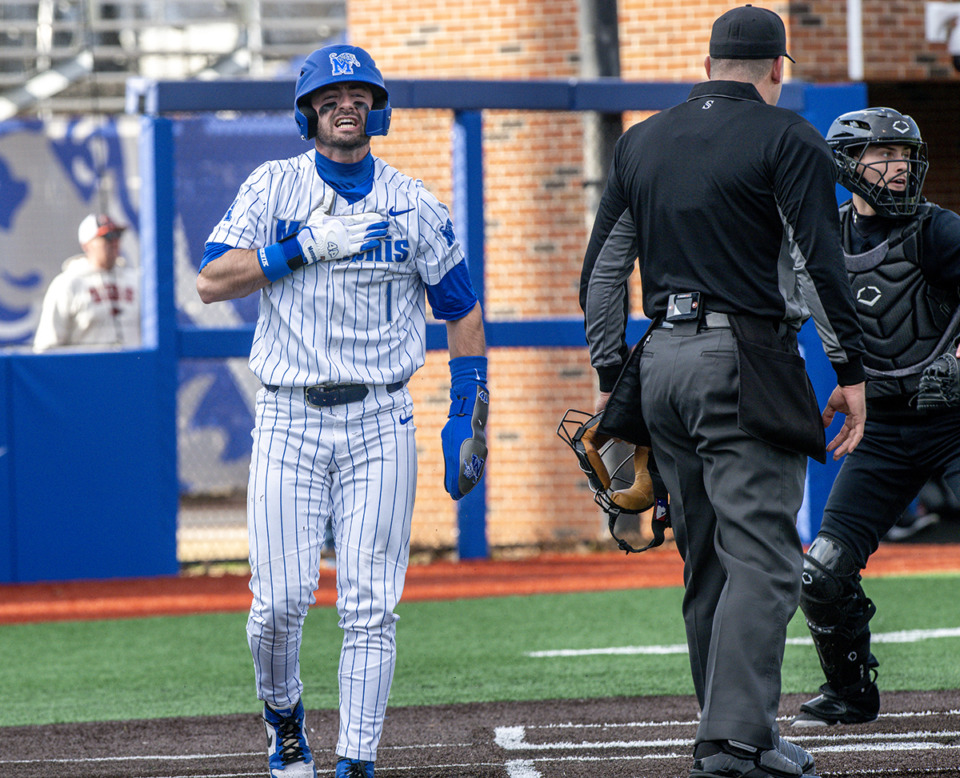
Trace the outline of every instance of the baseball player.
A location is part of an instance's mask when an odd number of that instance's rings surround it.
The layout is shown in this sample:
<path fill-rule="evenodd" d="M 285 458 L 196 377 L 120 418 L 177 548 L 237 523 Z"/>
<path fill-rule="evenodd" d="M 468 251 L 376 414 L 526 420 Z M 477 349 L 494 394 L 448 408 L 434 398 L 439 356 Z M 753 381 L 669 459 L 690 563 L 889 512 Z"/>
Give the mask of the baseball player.
<path fill-rule="evenodd" d="M 108 214 L 90 214 L 81 221 L 78 230 L 78 240 L 83 253 L 67 259 L 63 264 L 62 272 L 53 279 L 45 295 L 33 346 L 37 353 L 60 347 L 77 346 L 97 349 L 135 347 L 140 344 L 140 329 L 139 278 L 136 270 L 127 266 L 119 253 L 120 240 L 125 227 L 118 225 Z"/>
<path fill-rule="evenodd" d="M 326 520 L 331 520 L 337 560 L 337 606 L 343 637 L 339 668 L 340 723 L 335 776 L 372 776 L 395 664 L 396 607 L 404 586 L 417 475 L 414 411 L 406 382 L 425 361 L 425 302 L 447 323 L 452 409 L 442 433 L 446 490 L 457 500 L 477 485 L 484 468 L 488 400 L 483 316 L 447 208 L 421 185 L 370 153 L 371 136 L 387 134 L 391 113 L 387 88 L 370 54 L 358 47 L 334 44 L 315 51 L 305 59 L 296 87 L 295 117 L 303 139 L 315 139 L 315 150 L 287 160 L 267 162 L 253 171 L 208 239 L 196 286 L 204 302 L 239 298 L 260 291 L 259 313 L 249 365 L 264 385 L 258 394 L 248 495 L 252 604 L 247 627 L 258 696 L 263 701 L 270 775 L 291 778 L 316 775 L 315 761 L 306 737 L 299 664 L 302 624 L 316 588 Z"/>
<path fill-rule="evenodd" d="M 923 401 L 924 371 L 944 353 L 956 374 L 957 339 L 960 334 L 960 216 L 925 200 L 921 194 L 928 166 L 926 148 L 914 119 L 890 108 L 870 108 L 840 115 L 826 133 L 842 183 L 853 197 L 839 208 L 846 264 L 864 331 L 868 416 L 861 445 L 848 455 L 832 487 L 819 532 L 805 555 L 800 603 L 812 635 L 826 680 L 818 696 L 803 704 L 794 726 L 865 723 L 877 718 L 881 702 L 876 681 L 878 662 L 871 652 L 869 622 L 877 609 L 862 589 L 860 572 L 884 535 L 931 476 L 942 476 L 945 486 L 960 498 L 960 408 L 956 404 L 927 410 Z"/>

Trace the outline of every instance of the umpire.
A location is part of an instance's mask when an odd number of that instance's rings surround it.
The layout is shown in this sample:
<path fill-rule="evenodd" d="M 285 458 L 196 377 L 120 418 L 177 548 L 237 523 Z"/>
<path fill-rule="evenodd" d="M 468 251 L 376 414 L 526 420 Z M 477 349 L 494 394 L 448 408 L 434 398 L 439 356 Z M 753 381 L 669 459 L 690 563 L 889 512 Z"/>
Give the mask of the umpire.
<path fill-rule="evenodd" d="M 671 515 L 678 548 L 684 559 L 684 616 L 693 680 L 701 711 L 690 776 L 799 776 L 814 771 L 811 755 L 780 738 L 777 723 L 786 628 L 799 603 L 802 559 L 795 518 L 802 501 L 807 455 L 825 461 L 824 429 L 837 411 L 846 415 L 842 429 L 828 448 L 838 458 L 855 448 L 862 436 L 865 414 L 861 331 L 844 269 L 830 152 L 819 132 L 797 114 L 778 107 L 786 54 L 784 22 L 771 11 L 745 5 L 725 13 L 714 22 L 705 68 L 709 80 L 694 87 L 687 101 L 629 129 L 619 140 L 584 261 L 580 290 L 592 363 L 599 375 L 603 418 L 599 429 L 638 444 L 650 442 L 671 499 Z M 812 311 L 839 381 L 822 416 L 798 351 L 796 333 Z M 634 257 L 638 257 L 645 314 L 653 320 L 646 337 L 628 358 L 623 329 L 626 280 Z M 634 253 L 612 248 L 607 240 L 631 243 Z"/>

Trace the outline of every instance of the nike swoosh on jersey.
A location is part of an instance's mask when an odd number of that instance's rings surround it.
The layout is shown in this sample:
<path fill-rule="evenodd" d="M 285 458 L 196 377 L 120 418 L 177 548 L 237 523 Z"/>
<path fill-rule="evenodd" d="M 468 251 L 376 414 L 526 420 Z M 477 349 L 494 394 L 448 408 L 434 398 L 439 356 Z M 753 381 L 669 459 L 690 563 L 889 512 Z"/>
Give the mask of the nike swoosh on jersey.
<path fill-rule="evenodd" d="M 401 416 L 399 419 L 400 424 L 406 424 L 410 421 L 411 421 L 413 417 L 412 413 L 410 416 L 405 417 Z"/>
<path fill-rule="evenodd" d="M 388 215 L 391 217 L 395 217 L 400 215 L 405 214 L 415 209 L 412 208 L 408 208 L 404 210 L 397 210 L 392 207 L 388 209 Z"/>

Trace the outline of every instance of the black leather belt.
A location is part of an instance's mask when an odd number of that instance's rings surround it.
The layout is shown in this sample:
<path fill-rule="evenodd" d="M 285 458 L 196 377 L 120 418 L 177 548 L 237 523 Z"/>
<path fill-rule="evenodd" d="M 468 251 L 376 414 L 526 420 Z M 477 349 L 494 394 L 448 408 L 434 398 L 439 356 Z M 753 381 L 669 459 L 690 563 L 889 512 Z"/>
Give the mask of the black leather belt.
<path fill-rule="evenodd" d="M 691 324 L 699 324 L 699 328 L 729 328 L 730 324 L 728 315 L 724 313 L 714 312 L 707 312 L 702 315 L 701 320 L 691 320 Z M 673 329 L 676 323 L 664 321 L 660 326 L 667 329 Z M 686 324 L 686 322 L 678 322 L 681 324 Z"/>
<path fill-rule="evenodd" d="M 340 384 L 329 382 L 303 388 L 304 396 L 307 403 L 315 407 L 327 407 L 355 402 L 362 400 L 369 394 L 370 388 L 363 384 Z M 386 385 L 387 392 L 395 392 L 404 387 L 406 380 Z M 279 387 L 274 385 L 264 385 L 267 390 L 273 392 L 278 391 Z"/>

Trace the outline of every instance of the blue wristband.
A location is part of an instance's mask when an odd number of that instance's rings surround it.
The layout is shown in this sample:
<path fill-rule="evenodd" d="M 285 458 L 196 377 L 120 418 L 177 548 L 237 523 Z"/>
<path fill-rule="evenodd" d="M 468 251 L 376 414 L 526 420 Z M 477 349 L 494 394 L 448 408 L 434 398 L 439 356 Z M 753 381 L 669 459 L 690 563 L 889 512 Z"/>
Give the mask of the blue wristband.
<path fill-rule="evenodd" d="M 448 362 L 451 376 L 451 389 L 466 383 L 485 384 L 487 379 L 487 358 L 483 356 L 465 356 L 454 358 Z"/>
<path fill-rule="evenodd" d="M 277 280 L 297 269 L 304 264 L 300 245 L 294 234 L 275 243 L 258 250 L 257 255 L 264 275 L 272 282 Z"/>

